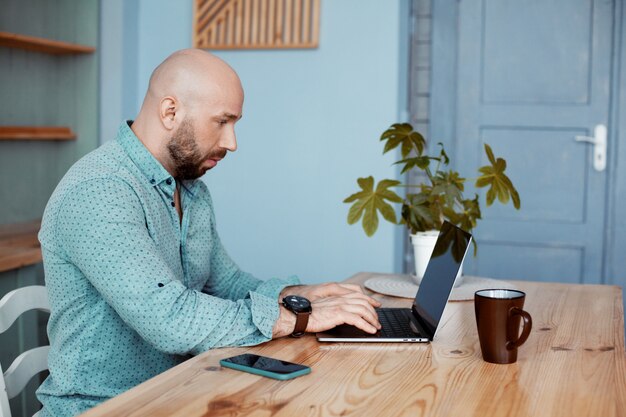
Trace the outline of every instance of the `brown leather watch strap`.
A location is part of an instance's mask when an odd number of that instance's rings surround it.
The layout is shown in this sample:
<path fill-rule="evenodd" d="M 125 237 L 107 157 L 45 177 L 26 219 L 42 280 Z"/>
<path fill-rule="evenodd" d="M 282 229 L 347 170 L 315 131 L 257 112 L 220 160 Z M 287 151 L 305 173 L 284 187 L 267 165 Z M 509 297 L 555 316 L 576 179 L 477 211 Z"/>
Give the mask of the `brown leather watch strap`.
<path fill-rule="evenodd" d="M 293 312 L 296 316 L 296 323 L 293 331 L 291 335 L 293 337 L 300 337 L 304 335 L 309 321 L 310 312 L 301 312 L 297 313 Z"/>

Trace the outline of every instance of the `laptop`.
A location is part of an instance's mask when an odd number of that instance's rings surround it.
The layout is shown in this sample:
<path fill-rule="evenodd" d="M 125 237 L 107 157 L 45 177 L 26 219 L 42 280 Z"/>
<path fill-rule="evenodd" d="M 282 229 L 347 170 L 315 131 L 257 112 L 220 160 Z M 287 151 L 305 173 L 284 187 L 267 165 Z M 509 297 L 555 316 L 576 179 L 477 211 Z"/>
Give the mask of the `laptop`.
<path fill-rule="evenodd" d="M 472 239 L 472 235 L 446 221 L 442 226 L 432 254 L 413 303 L 412 308 L 382 308 L 376 309 L 382 329 L 375 334 L 370 334 L 350 325 L 345 324 L 336 327 L 328 331 L 316 334 L 319 342 L 429 342 L 433 340 L 458 273 L 469 248 Z"/>

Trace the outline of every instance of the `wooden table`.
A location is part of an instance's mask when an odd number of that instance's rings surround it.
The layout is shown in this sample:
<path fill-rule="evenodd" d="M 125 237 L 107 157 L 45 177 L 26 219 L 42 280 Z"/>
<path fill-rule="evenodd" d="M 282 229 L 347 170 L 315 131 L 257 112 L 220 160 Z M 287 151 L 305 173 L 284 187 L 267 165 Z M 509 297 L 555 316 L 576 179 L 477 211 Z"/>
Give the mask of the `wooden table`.
<path fill-rule="evenodd" d="M 360 416 L 626 416 L 626 357 L 624 349 L 624 325 L 621 288 L 614 286 L 557 284 L 529 282 L 514 282 L 528 294 L 525 307 L 533 317 L 533 330 L 526 344 L 520 349 L 517 363 L 508 365 L 489 364 L 482 360 L 477 335 L 472 301 L 449 302 L 442 320 L 443 325 L 432 344 L 321 344 L 311 335 L 300 339 L 284 338 L 251 348 L 233 348 L 213 350 L 198 356 L 85 413 L 85 417 L 110 416 Z M 289 381 L 278 381 L 219 367 L 219 359 L 248 351 L 312 366 L 312 374 Z M 411 300 L 375 295 L 387 306 L 410 306 Z M 362 283 L 373 274 L 359 273 L 349 281 Z"/>
<path fill-rule="evenodd" d="M 40 219 L 32 222 L 0 226 L 0 272 L 7 271 L 38 263 L 42 261 L 42 256 L 39 242 L 37 236 L 40 226 Z"/>

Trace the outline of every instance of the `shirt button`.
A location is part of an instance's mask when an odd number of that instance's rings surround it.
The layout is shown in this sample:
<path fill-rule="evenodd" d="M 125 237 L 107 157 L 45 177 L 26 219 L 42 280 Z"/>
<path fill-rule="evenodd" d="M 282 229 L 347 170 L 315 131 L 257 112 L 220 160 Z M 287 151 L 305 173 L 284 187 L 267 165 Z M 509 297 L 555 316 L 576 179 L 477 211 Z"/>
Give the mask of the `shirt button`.
<path fill-rule="evenodd" d="M 172 208 L 173 207 L 175 207 L 175 203 L 173 200 L 171 203 Z"/>
<path fill-rule="evenodd" d="M 172 181 L 171 177 L 170 179 L 169 177 L 166 181 L 167 184 L 170 185 L 171 185 Z"/>
<path fill-rule="evenodd" d="M 155 179 L 151 179 L 150 182 L 150 183 L 154 184 L 155 183 Z"/>

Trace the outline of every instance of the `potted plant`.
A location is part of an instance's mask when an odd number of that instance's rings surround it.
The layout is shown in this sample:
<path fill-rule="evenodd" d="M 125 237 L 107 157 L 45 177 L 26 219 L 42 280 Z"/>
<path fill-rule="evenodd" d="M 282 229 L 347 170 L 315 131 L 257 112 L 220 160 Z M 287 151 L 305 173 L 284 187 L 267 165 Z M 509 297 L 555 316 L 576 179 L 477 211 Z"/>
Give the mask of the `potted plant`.
<path fill-rule="evenodd" d="M 423 171 L 426 181 L 421 184 L 412 185 L 396 180 L 384 179 L 375 185 L 373 176 L 358 178 L 357 183 L 362 190 L 345 198 L 344 203 L 353 203 L 348 212 L 348 224 L 354 224 L 362 219 L 362 226 L 367 236 L 372 236 L 378 228 L 379 214 L 386 220 L 395 224 L 404 224 L 409 229 L 415 253 L 416 269 L 415 279 L 419 285 L 444 219 L 469 232 L 477 226 L 477 220 L 481 218 L 481 213 L 478 193 L 472 198 L 464 198 L 465 184 L 472 179 L 461 177 L 457 171 L 446 169 L 450 161 L 441 142 L 439 154 L 435 156 L 424 155 L 426 142 L 423 136 L 408 123 L 394 124 L 381 135 L 380 140 L 385 143 L 383 154 L 400 147 L 402 159 L 394 163 L 402 166 L 401 174 L 414 170 Z M 495 157 L 490 146 L 485 143 L 484 148 L 490 164 L 479 168 L 479 176 L 474 180 L 477 188 L 488 187 L 486 194 L 486 206 L 492 205 L 496 199 L 504 205 L 511 201 L 516 209 L 520 209 L 520 197 L 512 182 L 505 173 L 506 163 L 505 159 Z M 401 203 L 401 218 L 398 222 L 393 206 L 389 203 Z M 396 186 L 408 189 L 403 198 L 391 189 Z"/>

